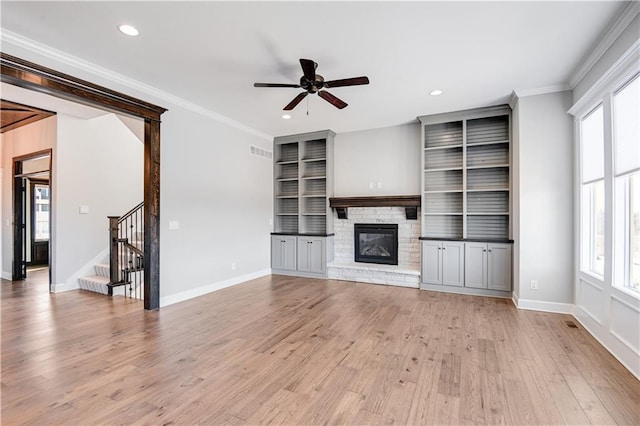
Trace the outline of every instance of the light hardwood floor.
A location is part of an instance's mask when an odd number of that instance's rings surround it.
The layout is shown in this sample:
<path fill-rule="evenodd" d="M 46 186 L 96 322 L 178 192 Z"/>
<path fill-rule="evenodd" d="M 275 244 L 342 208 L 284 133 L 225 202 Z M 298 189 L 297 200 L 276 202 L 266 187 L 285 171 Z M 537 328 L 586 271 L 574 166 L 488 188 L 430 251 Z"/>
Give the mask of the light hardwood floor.
<path fill-rule="evenodd" d="M 580 326 L 570 329 L 571 316 L 518 310 L 508 300 L 456 295 L 349 282 L 272 276 L 259 279 L 153 312 L 145 312 L 140 302 L 79 291 L 49 295 L 46 287 L 5 281 L 0 285 L 2 304 L 1 420 L 3 425 L 28 424 L 294 424 L 566 424 L 640 424 L 640 383 Z"/>

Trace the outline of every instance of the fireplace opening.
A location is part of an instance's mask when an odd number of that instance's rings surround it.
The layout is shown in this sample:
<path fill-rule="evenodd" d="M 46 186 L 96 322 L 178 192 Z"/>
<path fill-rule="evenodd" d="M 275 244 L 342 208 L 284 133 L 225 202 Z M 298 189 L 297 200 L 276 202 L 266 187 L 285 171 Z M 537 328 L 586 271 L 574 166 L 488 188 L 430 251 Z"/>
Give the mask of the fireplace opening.
<path fill-rule="evenodd" d="M 398 265 L 398 224 L 354 224 L 354 241 L 355 251 L 354 258 L 355 262 Z"/>

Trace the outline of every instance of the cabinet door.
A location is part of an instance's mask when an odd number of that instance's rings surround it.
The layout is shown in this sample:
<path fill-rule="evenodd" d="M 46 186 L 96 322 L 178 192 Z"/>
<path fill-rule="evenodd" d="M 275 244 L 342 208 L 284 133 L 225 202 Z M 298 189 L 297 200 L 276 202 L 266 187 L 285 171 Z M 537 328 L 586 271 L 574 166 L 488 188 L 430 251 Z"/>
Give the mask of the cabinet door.
<path fill-rule="evenodd" d="M 296 237 L 288 236 L 282 236 L 274 235 L 271 240 L 271 267 L 274 269 L 296 271 Z"/>
<path fill-rule="evenodd" d="M 510 291 L 512 283 L 511 274 L 511 252 L 512 250 L 511 245 L 503 244 L 488 244 L 488 288 L 495 290 Z"/>
<path fill-rule="evenodd" d="M 297 270 L 301 272 L 324 273 L 326 269 L 325 242 L 323 238 L 298 237 L 297 260 Z"/>
<path fill-rule="evenodd" d="M 284 261 L 284 240 L 279 236 L 272 236 L 271 241 L 271 269 L 283 269 Z"/>
<path fill-rule="evenodd" d="M 297 270 L 303 272 L 309 272 L 311 267 L 310 264 L 310 249 L 311 241 L 307 238 L 298 237 L 297 256 Z"/>
<path fill-rule="evenodd" d="M 442 285 L 459 286 L 464 286 L 464 243 L 454 242 L 443 242 L 442 245 L 441 257 L 442 261 Z"/>
<path fill-rule="evenodd" d="M 441 260 L 442 242 L 438 241 L 422 241 L 422 268 L 421 275 L 423 283 L 432 284 L 442 284 Z"/>
<path fill-rule="evenodd" d="M 296 252 L 297 238 L 294 236 L 287 236 L 283 239 L 285 240 L 284 247 L 284 254 L 283 269 L 287 270 L 296 271 Z"/>
<path fill-rule="evenodd" d="M 324 273 L 326 269 L 325 248 L 325 243 L 324 239 L 320 238 L 310 239 L 310 244 L 308 244 L 309 248 L 308 252 L 309 258 L 309 272 L 320 273 Z"/>
<path fill-rule="evenodd" d="M 483 243 L 465 243 L 465 287 L 478 288 L 487 288 L 487 244 Z"/>

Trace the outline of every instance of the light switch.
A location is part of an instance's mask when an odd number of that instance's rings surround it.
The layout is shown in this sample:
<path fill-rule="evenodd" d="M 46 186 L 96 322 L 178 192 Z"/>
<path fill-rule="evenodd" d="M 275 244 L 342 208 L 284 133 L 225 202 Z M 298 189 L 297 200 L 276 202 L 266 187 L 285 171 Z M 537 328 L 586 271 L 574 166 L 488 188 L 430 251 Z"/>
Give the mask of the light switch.
<path fill-rule="evenodd" d="M 170 220 L 168 223 L 169 230 L 178 230 L 179 228 L 179 221 L 175 220 Z"/>
<path fill-rule="evenodd" d="M 79 214 L 89 214 L 89 206 L 83 205 L 82 204 L 79 208 Z"/>

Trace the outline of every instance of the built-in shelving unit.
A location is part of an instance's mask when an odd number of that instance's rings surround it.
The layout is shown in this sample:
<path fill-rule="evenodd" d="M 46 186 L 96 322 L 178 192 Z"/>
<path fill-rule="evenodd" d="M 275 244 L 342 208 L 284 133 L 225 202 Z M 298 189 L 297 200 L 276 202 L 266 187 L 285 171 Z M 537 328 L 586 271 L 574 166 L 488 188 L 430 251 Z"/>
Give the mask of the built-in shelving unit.
<path fill-rule="evenodd" d="M 510 107 L 504 106 L 461 112 L 419 117 L 422 124 L 422 236 L 434 238 L 505 240 L 510 239 L 511 189 Z"/>
<path fill-rule="evenodd" d="M 333 143 L 335 134 L 331 130 L 322 131 L 274 138 L 274 232 L 272 236 L 272 269 L 275 273 L 319 277 L 326 277 L 327 265 L 333 258 L 333 219 L 328 200 L 333 194 Z"/>
<path fill-rule="evenodd" d="M 331 167 L 333 163 L 333 143 L 334 133 L 330 131 L 303 134 L 274 138 L 275 213 L 274 232 L 279 233 L 318 235 L 325 235 L 332 232 L 331 212 L 328 205 L 328 197 L 333 196 L 333 187 Z"/>

